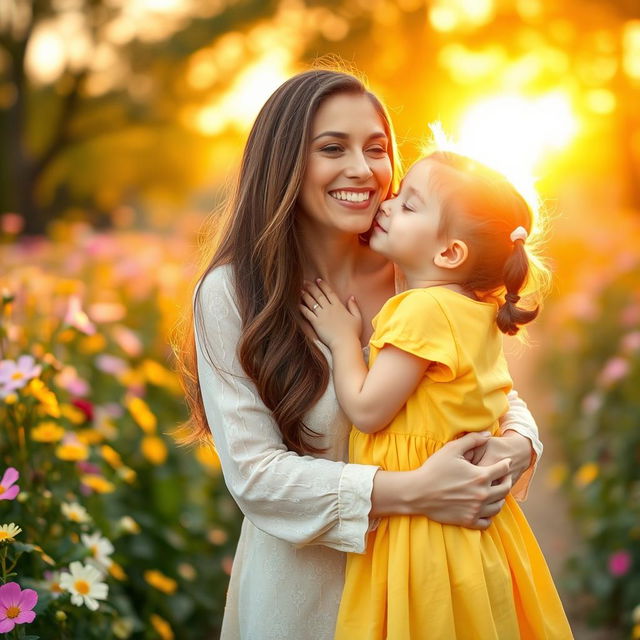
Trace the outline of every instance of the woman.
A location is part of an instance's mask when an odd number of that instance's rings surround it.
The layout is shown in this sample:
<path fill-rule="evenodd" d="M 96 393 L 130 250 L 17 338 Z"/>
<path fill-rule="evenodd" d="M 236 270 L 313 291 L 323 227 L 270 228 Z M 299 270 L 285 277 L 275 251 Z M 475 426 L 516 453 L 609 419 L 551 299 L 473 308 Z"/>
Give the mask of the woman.
<path fill-rule="evenodd" d="M 229 204 L 230 218 L 220 244 L 194 295 L 196 376 L 186 377 L 196 439 L 212 432 L 228 488 L 245 515 L 230 583 L 222 639 L 327 640 L 332 638 L 344 577 L 344 551 L 362 552 L 377 516 L 402 513 L 421 514 L 440 522 L 485 529 L 501 507 L 514 479 L 520 478 L 517 490 L 524 493 L 532 459 L 542 451 L 533 419 L 515 393 L 502 423 L 502 439 L 472 433 L 446 446 L 419 468 L 408 472 L 386 472 L 373 466 L 346 464 L 349 425 L 336 400 L 330 373 L 330 355 L 297 310 L 303 281 L 320 277 L 332 283 L 341 300 L 355 294 L 364 318 L 363 346 L 369 341 L 372 316 L 403 285 L 392 264 L 370 250 L 363 239 L 381 202 L 391 194 L 395 164 L 393 132 L 384 107 L 355 77 L 342 73 L 320 70 L 299 74 L 283 84 L 264 105 L 248 137 L 236 190 Z M 482 456 L 484 467 L 472 465 L 465 457 Z"/>

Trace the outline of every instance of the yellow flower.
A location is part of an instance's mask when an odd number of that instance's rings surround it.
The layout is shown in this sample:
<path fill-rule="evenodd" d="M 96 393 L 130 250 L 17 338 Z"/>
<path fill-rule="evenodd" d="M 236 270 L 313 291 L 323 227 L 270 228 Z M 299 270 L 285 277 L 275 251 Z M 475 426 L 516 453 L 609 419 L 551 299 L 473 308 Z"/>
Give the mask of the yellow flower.
<path fill-rule="evenodd" d="M 132 396 L 125 401 L 126 406 L 136 422 L 145 433 L 150 435 L 155 433 L 157 426 L 157 421 L 155 416 L 151 411 L 145 401 L 138 397 Z"/>
<path fill-rule="evenodd" d="M 640 638 L 640 624 L 635 624 L 632 629 L 632 639 L 635 640 L 639 640 Z"/>
<path fill-rule="evenodd" d="M 44 443 L 51 443 L 60 441 L 65 434 L 65 429 L 59 425 L 52 421 L 47 421 L 41 423 L 31 431 L 31 437 L 33 441 Z"/>
<path fill-rule="evenodd" d="M 49 555 L 45 553 L 43 549 L 38 545 L 33 545 L 34 549 L 39 552 L 43 561 L 52 566 L 54 566 L 56 563 Z"/>
<path fill-rule="evenodd" d="M 12 405 L 16 403 L 18 399 L 18 397 L 16 393 L 9 393 L 4 399 L 5 404 L 10 405 Z"/>
<path fill-rule="evenodd" d="M 556 489 L 560 487 L 564 482 L 566 478 L 568 473 L 568 469 L 567 465 L 559 463 L 552 466 L 547 475 L 547 481 L 551 488 Z"/>
<path fill-rule="evenodd" d="M 83 337 L 79 345 L 80 351 L 85 354 L 93 354 L 98 353 L 104 350 L 107 344 L 105 337 L 102 334 L 96 333 L 95 334 Z"/>
<path fill-rule="evenodd" d="M 181 393 L 181 387 L 177 375 L 154 360 L 146 359 L 142 363 L 140 368 L 147 381 L 156 386 L 163 387 L 169 390 L 177 393 Z"/>
<path fill-rule="evenodd" d="M 85 413 L 81 411 L 78 407 L 67 403 L 61 403 L 60 408 L 61 414 L 71 422 L 74 424 L 82 424 L 86 421 L 86 417 Z"/>
<path fill-rule="evenodd" d="M 221 467 L 219 458 L 213 445 L 204 444 L 197 447 L 195 451 L 196 458 L 205 468 L 218 473 Z"/>
<path fill-rule="evenodd" d="M 14 541 L 16 535 L 17 535 L 23 530 L 14 523 L 4 524 L 0 526 L 0 543 L 6 542 L 10 542 Z"/>
<path fill-rule="evenodd" d="M 38 399 L 41 405 L 40 410 L 45 414 L 47 414 L 53 417 L 60 417 L 60 410 L 57 399 L 54 393 L 46 387 L 46 385 L 39 379 L 32 379 L 25 388 L 26 392 Z"/>
<path fill-rule="evenodd" d="M 162 640 L 174 640 L 174 634 L 168 622 L 156 614 L 151 614 L 150 619 L 151 624 Z"/>
<path fill-rule="evenodd" d="M 117 471 L 118 475 L 126 482 L 129 484 L 133 484 L 136 480 L 137 476 L 136 472 L 132 469 L 126 466 L 121 466 Z"/>
<path fill-rule="evenodd" d="M 157 570 L 147 570 L 144 574 L 145 580 L 152 586 L 162 592 L 169 595 L 173 594 L 176 590 L 178 585 L 176 581 Z"/>
<path fill-rule="evenodd" d="M 71 441 L 69 442 L 58 446 L 55 451 L 55 454 L 59 459 L 67 461 L 81 461 L 86 460 L 89 456 L 89 450 L 87 446 L 81 442 L 77 441 Z"/>
<path fill-rule="evenodd" d="M 104 478 L 103 476 L 95 474 L 86 474 L 81 477 L 81 482 L 98 493 L 104 494 L 113 492 L 116 488 L 114 484 Z"/>
<path fill-rule="evenodd" d="M 126 532 L 132 534 L 138 534 L 141 530 L 139 525 L 132 517 L 128 516 L 124 516 L 120 519 L 119 523 L 122 529 Z"/>
<path fill-rule="evenodd" d="M 122 581 L 126 580 L 127 577 L 122 566 L 114 562 L 112 562 L 108 569 L 109 574 L 116 579 Z"/>
<path fill-rule="evenodd" d="M 115 470 L 123 466 L 123 462 L 119 453 L 109 445 L 102 445 L 100 449 L 101 455 Z"/>
<path fill-rule="evenodd" d="M 79 280 L 61 278 L 56 281 L 54 292 L 63 295 L 69 295 L 79 293 L 83 287 L 83 283 Z"/>
<path fill-rule="evenodd" d="M 72 329 L 68 328 L 60 332 L 57 337 L 58 341 L 63 343 L 67 343 L 71 342 L 74 338 L 76 334 Z"/>
<path fill-rule="evenodd" d="M 90 428 L 79 430 L 76 433 L 79 440 L 83 443 L 87 445 L 94 445 L 98 444 L 104 440 L 104 435 L 96 429 Z"/>
<path fill-rule="evenodd" d="M 582 464 L 582 466 L 576 471 L 574 478 L 575 484 L 579 487 L 585 487 L 592 483 L 597 477 L 599 473 L 599 466 L 593 462 Z"/>
<path fill-rule="evenodd" d="M 160 465 L 166 461 L 168 454 L 167 448 L 163 440 L 156 436 L 146 436 L 142 439 L 141 446 L 141 450 L 144 457 L 153 464 Z"/>

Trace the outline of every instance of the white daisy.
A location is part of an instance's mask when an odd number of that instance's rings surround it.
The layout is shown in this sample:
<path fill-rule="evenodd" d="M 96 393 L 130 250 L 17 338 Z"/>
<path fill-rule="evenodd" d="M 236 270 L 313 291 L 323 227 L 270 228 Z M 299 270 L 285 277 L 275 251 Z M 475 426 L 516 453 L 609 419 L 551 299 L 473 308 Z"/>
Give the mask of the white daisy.
<path fill-rule="evenodd" d="M 85 508 L 77 502 L 70 503 L 61 503 L 61 510 L 64 516 L 71 521 L 81 523 L 89 522 L 91 519 Z"/>
<path fill-rule="evenodd" d="M 91 551 L 92 557 L 88 559 L 88 562 L 103 572 L 107 570 L 112 563 L 110 556 L 114 550 L 113 544 L 99 533 L 95 533 L 90 535 L 86 534 L 81 534 L 81 538 L 83 545 Z"/>
<path fill-rule="evenodd" d="M 108 593 L 108 587 L 105 583 L 101 581 L 102 577 L 100 573 L 95 567 L 88 565 L 83 565 L 79 560 L 71 563 L 69 569 L 69 573 L 62 573 L 60 580 L 60 586 L 71 594 L 71 601 L 74 605 L 79 606 L 86 605 L 90 610 L 94 611 L 98 609 L 99 605 L 98 600 L 106 600 Z"/>
<path fill-rule="evenodd" d="M 12 542 L 17 535 L 23 530 L 14 523 L 4 524 L 0 526 L 0 543 L 5 542 Z"/>

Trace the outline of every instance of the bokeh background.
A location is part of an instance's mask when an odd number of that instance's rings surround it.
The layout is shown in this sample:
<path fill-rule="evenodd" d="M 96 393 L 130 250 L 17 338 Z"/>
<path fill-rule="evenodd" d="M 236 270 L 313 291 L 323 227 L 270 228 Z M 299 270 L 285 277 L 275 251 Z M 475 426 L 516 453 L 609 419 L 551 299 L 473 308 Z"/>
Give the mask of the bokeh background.
<path fill-rule="evenodd" d="M 578 638 L 640 638 L 640 7 L 637 0 L 341 0 L 330 2 L 225 0 L 0 0 L 0 282 L 2 302 L 0 337 L 0 472 L 16 468 L 20 490 L 14 497 L 9 475 L 0 480 L 0 578 L 37 591 L 36 619 L 15 629 L 40 638 L 216 638 L 239 525 L 238 511 L 223 487 L 215 454 L 207 448 L 179 449 L 170 434 L 186 415 L 173 367 L 168 337 L 187 301 L 207 217 L 221 202 L 235 172 L 248 130 L 264 99 L 288 76 L 321 61 L 362 73 L 390 109 L 405 167 L 421 153 L 434 120 L 461 149 L 500 169 L 524 190 L 536 185 L 548 231 L 546 251 L 554 267 L 554 289 L 527 345 L 507 345 L 516 385 L 537 416 L 546 450 L 525 508 L 551 566 Z M 75 561 L 95 569 L 75 591 L 64 578 Z M 70 602 L 71 595 L 99 595 L 101 583 L 109 587 L 97 610 Z"/>

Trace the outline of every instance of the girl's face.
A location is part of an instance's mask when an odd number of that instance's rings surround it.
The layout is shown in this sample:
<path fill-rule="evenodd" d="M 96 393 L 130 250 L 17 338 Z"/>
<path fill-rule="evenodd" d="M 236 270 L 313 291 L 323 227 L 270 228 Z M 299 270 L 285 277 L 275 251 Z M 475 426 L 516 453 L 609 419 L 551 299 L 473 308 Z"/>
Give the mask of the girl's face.
<path fill-rule="evenodd" d="M 300 214 L 315 225 L 347 233 L 360 234 L 368 230 L 382 200 L 388 193 L 392 178 L 392 168 L 388 152 L 391 142 L 386 135 L 382 120 L 369 98 L 365 95 L 339 94 L 326 99 L 319 108 L 313 122 L 307 168 L 299 198 Z"/>
<path fill-rule="evenodd" d="M 419 273 L 428 278 L 433 270 L 435 255 L 447 244 L 437 237 L 440 220 L 440 207 L 438 199 L 429 188 L 429 173 L 432 168 L 430 161 L 422 160 L 414 164 L 403 179 L 397 196 L 383 202 L 376 217 L 369 243 L 371 248 L 387 257 L 407 272 Z"/>

